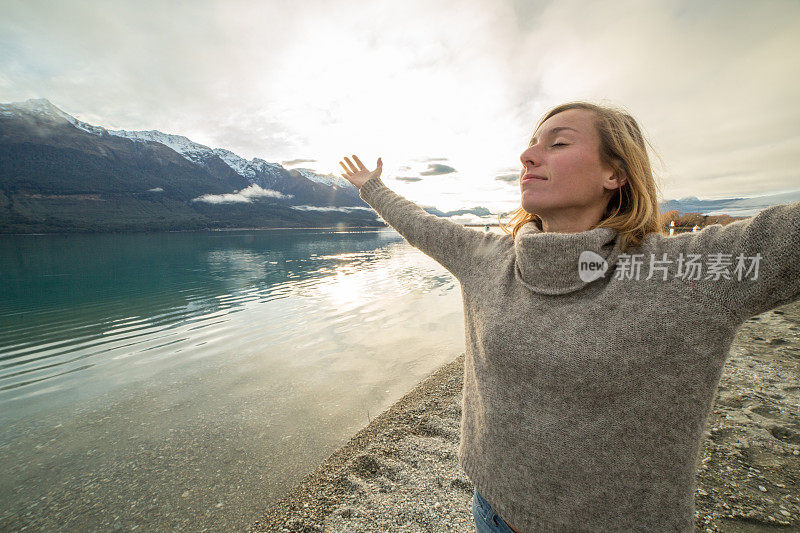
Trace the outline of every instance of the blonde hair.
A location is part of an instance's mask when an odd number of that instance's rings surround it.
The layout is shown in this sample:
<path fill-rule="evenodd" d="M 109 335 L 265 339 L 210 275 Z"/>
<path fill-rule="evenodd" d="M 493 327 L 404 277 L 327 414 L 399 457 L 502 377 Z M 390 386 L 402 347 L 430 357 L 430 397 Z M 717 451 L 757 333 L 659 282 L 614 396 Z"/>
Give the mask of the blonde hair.
<path fill-rule="evenodd" d="M 605 164 L 612 167 L 618 176 L 625 176 L 625 182 L 609 201 L 600 221 L 589 229 L 607 227 L 619 230 L 619 246 L 624 253 L 630 246 L 638 246 L 649 232 L 665 234 L 658 201 L 660 191 L 653 174 L 645 143 L 656 153 L 652 145 L 644 137 L 635 119 L 625 110 L 607 104 L 596 104 L 585 101 L 573 101 L 553 107 L 539 121 L 533 133 L 549 118 L 568 109 L 584 109 L 592 112 L 595 118 L 594 122 L 600 137 L 600 157 Z M 500 228 L 509 234 L 508 226 L 512 226 L 512 239 L 524 224 L 532 222 L 541 230 L 542 222 L 539 216 L 526 211 L 521 206 L 512 212 L 512 217 L 506 224 L 500 223 Z"/>

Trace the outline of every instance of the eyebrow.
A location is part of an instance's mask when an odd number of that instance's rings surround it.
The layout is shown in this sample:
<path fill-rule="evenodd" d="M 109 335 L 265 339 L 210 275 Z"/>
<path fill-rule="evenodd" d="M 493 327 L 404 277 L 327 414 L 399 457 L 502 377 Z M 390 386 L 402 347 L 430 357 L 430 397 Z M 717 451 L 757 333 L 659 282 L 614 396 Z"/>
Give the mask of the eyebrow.
<path fill-rule="evenodd" d="M 570 130 L 580 133 L 575 129 L 570 127 L 564 126 L 561 126 L 552 128 L 547 132 L 545 132 L 545 135 L 551 135 L 556 133 L 562 130 Z M 533 144 L 537 140 L 535 136 L 531 139 L 529 145 Z"/>

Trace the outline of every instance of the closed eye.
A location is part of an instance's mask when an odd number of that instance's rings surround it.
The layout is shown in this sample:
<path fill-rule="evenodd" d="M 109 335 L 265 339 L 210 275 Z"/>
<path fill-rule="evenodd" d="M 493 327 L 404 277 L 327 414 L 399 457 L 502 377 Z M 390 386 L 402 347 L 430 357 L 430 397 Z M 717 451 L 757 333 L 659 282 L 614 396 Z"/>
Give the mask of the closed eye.
<path fill-rule="evenodd" d="M 553 147 L 556 146 L 566 146 L 569 144 L 565 143 L 556 143 L 552 145 Z"/>

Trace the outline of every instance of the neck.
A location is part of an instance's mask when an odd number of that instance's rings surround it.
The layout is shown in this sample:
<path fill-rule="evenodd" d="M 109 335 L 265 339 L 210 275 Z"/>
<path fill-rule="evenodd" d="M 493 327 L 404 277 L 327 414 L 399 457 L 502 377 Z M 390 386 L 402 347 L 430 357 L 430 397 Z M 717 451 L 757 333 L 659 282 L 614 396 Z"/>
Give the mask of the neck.
<path fill-rule="evenodd" d="M 535 213 L 542 219 L 542 233 L 578 233 L 590 230 L 600 222 L 605 211 L 607 202 L 604 202 L 600 204 L 588 207 L 584 206 L 569 208 L 563 208 L 552 211 L 544 211 Z"/>
<path fill-rule="evenodd" d="M 585 213 L 579 214 L 562 213 L 553 216 L 539 215 L 542 222 L 542 232 L 547 233 L 576 233 L 588 231 L 594 227 L 601 219 L 600 215 L 588 214 Z"/>

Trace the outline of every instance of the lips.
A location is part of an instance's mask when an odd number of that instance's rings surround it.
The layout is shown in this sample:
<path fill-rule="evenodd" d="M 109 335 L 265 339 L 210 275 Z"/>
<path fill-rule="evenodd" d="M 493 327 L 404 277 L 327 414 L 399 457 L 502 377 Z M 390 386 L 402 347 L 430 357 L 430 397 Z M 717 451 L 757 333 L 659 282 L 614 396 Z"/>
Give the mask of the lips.
<path fill-rule="evenodd" d="M 522 183 L 529 181 L 544 180 L 548 180 L 545 177 L 533 174 L 525 174 L 522 179 Z"/>

